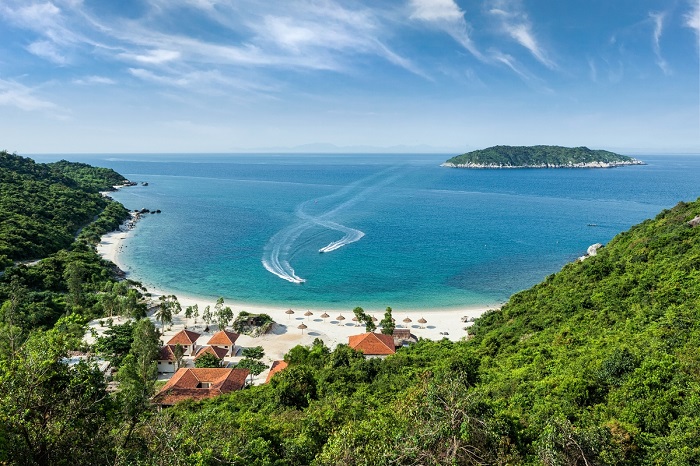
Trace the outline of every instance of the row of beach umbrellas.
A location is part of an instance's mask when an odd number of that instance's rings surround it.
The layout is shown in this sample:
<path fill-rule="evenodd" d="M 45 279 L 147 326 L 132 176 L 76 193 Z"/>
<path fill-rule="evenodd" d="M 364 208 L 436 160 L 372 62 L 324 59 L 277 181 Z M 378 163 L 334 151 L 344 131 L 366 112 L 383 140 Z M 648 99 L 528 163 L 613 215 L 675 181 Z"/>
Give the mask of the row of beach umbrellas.
<path fill-rule="evenodd" d="M 428 322 L 422 316 L 417 322 L 422 326 Z M 342 324 L 342 321 L 347 319 L 341 314 L 335 318 Z M 308 320 L 314 313 L 309 310 L 304 313 Z M 291 308 L 284 312 L 291 318 L 291 315 L 295 313 Z M 412 322 L 411 318 L 407 317 L 403 319 L 403 323 L 408 324 Z M 328 313 L 324 312 L 320 317 L 324 319 L 331 317 Z M 303 331 L 304 329 L 309 328 L 303 323 L 297 327 Z M 372 319 L 376 323 L 379 320 L 373 316 Z M 353 317 L 353 321 L 357 322 L 358 321 L 357 317 Z M 395 322 L 395 318 L 391 320 Z"/>

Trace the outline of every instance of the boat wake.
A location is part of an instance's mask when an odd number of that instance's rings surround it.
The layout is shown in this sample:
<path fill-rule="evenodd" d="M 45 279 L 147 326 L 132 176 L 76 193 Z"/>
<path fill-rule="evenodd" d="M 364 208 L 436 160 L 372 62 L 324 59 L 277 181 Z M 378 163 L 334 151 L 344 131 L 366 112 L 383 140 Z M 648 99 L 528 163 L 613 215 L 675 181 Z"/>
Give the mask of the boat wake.
<path fill-rule="evenodd" d="M 306 231 L 315 228 L 337 231 L 343 234 L 341 238 L 320 248 L 318 253 L 329 253 L 360 240 L 366 234 L 360 230 L 343 225 L 332 220 L 338 213 L 355 205 L 375 190 L 396 180 L 400 175 L 396 174 L 396 168 L 390 168 L 346 186 L 332 194 L 303 202 L 295 210 L 296 222 L 284 228 L 271 237 L 264 249 L 263 256 L 261 261 L 266 270 L 284 280 L 298 284 L 305 283 L 305 279 L 298 276 L 290 262 L 297 251 L 309 241 L 300 244 L 299 239 Z M 319 205 L 332 207 L 327 210 L 318 212 Z"/>

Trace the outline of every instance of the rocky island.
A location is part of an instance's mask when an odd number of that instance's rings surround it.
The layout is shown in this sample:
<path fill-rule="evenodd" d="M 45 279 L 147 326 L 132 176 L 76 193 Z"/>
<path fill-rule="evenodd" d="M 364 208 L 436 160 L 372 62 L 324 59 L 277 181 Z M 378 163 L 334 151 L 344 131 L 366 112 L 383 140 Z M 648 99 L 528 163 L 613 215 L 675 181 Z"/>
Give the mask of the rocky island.
<path fill-rule="evenodd" d="M 448 160 L 440 166 L 455 168 L 608 168 L 627 165 L 644 165 L 642 161 L 626 156 L 603 150 L 592 150 L 586 147 L 579 147 L 571 148 L 559 146 L 540 145 L 534 146 L 503 146 L 499 145 L 466 153 Z"/>

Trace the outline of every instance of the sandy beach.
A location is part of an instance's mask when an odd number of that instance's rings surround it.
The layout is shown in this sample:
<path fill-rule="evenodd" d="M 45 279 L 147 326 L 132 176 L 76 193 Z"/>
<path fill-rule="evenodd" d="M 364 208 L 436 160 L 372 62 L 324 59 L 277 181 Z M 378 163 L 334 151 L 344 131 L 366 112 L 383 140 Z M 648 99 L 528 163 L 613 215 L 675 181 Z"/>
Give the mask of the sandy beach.
<path fill-rule="evenodd" d="M 358 326 L 351 320 L 354 316 L 352 309 L 342 311 L 319 308 L 302 308 L 292 307 L 293 314 L 287 312 L 290 308 L 253 305 L 236 301 L 235 296 L 224 296 L 225 304 L 232 309 L 235 317 L 241 311 L 269 314 L 276 323 L 270 332 L 256 339 L 242 334 L 236 344 L 245 347 L 262 346 L 265 350 L 264 362 L 270 364 L 275 360 L 279 360 L 295 345 L 311 345 L 315 338 L 321 338 L 331 349 L 341 343 L 347 343 L 349 336 L 365 332 L 363 327 Z M 436 340 L 446 338 L 455 341 L 464 338 L 471 323 L 463 321 L 477 316 L 494 307 L 467 307 L 454 309 L 423 310 L 394 308 L 392 314 L 396 322 L 396 328 L 409 328 L 415 337 Z M 158 297 L 164 294 L 176 294 L 183 311 L 174 317 L 172 326 L 164 328 L 163 343 L 167 342 L 174 334 L 185 328 L 202 334 L 198 340 L 198 344 L 205 344 L 211 335 L 218 330 L 216 324 L 210 324 L 209 332 L 204 332 L 204 324 L 200 317 L 197 321 L 184 318 L 184 308 L 197 304 L 201 313 L 207 305 L 213 307 L 218 297 L 198 297 L 149 288 L 153 303 L 158 303 Z M 97 252 L 104 258 L 124 269 L 124 264 L 119 261 L 119 252 L 129 234 L 129 230 L 113 232 L 105 235 L 97 246 Z M 365 309 L 366 312 L 379 320 L 383 319 L 384 309 Z M 264 381 L 267 371 L 256 378 L 256 382 Z M 102 329 L 97 323 L 90 326 L 99 333 Z M 320 316 L 325 312 L 331 316 L 325 319 Z M 426 319 L 427 323 L 418 324 L 420 318 Z M 241 358 L 235 357 L 229 359 L 233 362 Z M 303 323 L 307 329 L 297 328 Z M 345 319 L 338 319 L 342 315 Z M 410 318 L 410 322 L 403 321 Z M 307 312 L 313 313 L 307 316 Z"/>

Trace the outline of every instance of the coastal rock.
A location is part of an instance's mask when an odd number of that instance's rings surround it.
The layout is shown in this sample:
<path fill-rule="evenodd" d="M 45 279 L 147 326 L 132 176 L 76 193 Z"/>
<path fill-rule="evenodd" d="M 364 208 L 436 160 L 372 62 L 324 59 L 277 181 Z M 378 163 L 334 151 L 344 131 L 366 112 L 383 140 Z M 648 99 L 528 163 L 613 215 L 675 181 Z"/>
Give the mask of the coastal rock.
<path fill-rule="evenodd" d="M 590 257 L 596 256 L 597 254 L 598 249 L 599 249 L 604 246 L 600 243 L 595 243 L 587 248 L 587 254 L 578 258 L 579 261 L 582 261 Z"/>
<path fill-rule="evenodd" d="M 697 216 L 688 222 L 688 225 L 692 226 L 690 227 L 695 227 L 699 225 L 700 225 L 700 215 Z"/>

